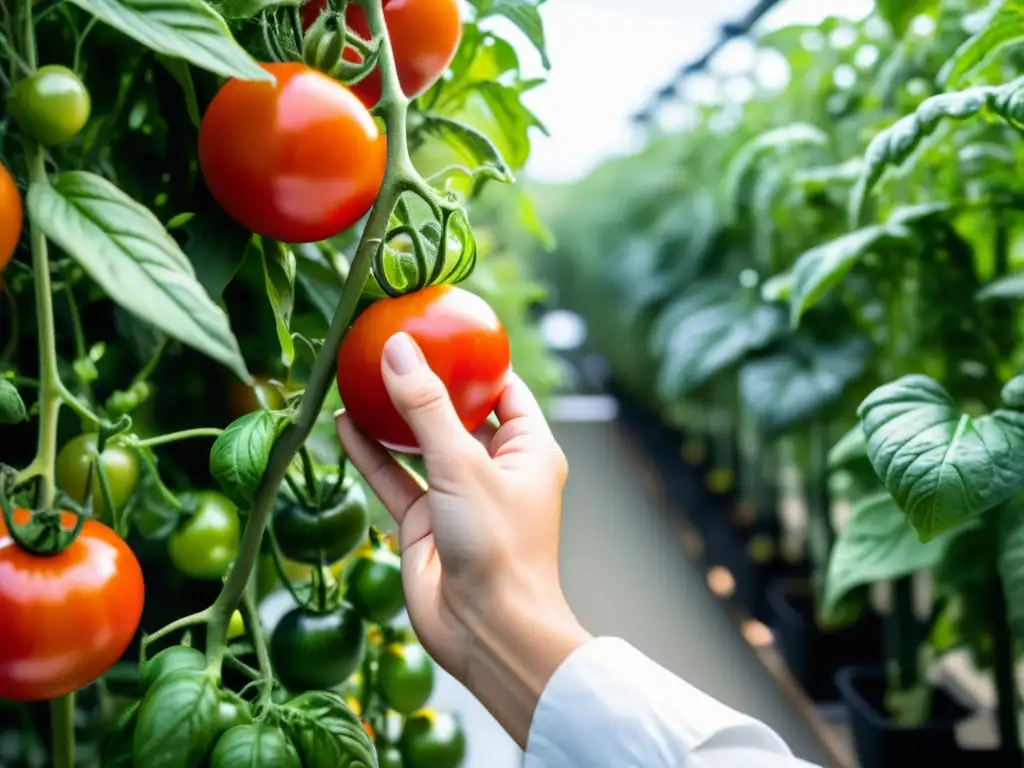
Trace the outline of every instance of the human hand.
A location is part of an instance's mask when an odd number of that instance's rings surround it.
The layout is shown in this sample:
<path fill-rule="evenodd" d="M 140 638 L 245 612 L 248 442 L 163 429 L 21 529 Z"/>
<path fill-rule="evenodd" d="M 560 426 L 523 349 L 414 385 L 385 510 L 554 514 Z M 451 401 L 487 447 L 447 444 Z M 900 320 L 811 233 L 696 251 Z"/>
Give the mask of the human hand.
<path fill-rule="evenodd" d="M 519 377 L 510 372 L 505 391 L 495 411 L 500 426 L 487 423 L 473 436 L 463 427 L 440 379 L 430 370 L 418 346 L 408 335 L 399 333 L 385 344 L 382 374 L 394 406 L 410 426 L 424 455 L 429 487 L 400 465 L 382 446 L 363 435 L 345 414 L 339 415 L 336 428 L 350 459 L 398 522 L 406 603 L 412 625 L 427 651 L 481 701 L 523 747 L 539 695 L 559 664 L 590 637 L 574 618 L 561 591 L 558 570 L 561 500 L 568 467 L 534 397 Z"/>

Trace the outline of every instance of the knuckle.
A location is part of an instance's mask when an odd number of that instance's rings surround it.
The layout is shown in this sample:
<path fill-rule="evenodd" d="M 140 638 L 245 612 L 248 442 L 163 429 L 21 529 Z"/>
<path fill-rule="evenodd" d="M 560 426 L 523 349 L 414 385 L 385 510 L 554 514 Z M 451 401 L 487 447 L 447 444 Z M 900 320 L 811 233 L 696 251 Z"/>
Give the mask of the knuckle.
<path fill-rule="evenodd" d="M 449 396 L 442 382 L 435 376 L 429 376 L 409 389 L 402 398 L 402 404 L 410 411 L 421 413 L 428 413 L 436 411 L 447 406 L 449 402 Z"/>

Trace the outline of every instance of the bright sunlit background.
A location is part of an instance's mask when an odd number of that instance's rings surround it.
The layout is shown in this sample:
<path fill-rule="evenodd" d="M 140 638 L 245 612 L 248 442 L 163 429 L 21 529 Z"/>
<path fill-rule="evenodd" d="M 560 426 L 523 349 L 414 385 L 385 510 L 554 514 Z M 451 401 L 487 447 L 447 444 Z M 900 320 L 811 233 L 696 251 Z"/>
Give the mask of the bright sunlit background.
<path fill-rule="evenodd" d="M 631 151 L 638 137 L 628 118 L 686 62 L 701 55 L 716 38 L 721 24 L 741 18 L 754 4 L 755 0 L 629 0 L 551 0 L 542 7 L 552 68 L 547 85 L 531 93 L 524 99 L 550 130 L 550 139 L 537 134 L 527 174 L 535 180 L 557 182 L 574 181 L 610 155 Z M 798 22 L 815 23 L 830 15 L 864 16 L 872 6 L 871 0 L 790 0 L 768 14 L 760 23 L 767 27 Z M 726 48 L 713 62 L 717 70 L 748 64 L 749 48 L 740 42 Z M 524 68 L 541 73 L 540 60 L 525 42 L 519 46 Z"/>

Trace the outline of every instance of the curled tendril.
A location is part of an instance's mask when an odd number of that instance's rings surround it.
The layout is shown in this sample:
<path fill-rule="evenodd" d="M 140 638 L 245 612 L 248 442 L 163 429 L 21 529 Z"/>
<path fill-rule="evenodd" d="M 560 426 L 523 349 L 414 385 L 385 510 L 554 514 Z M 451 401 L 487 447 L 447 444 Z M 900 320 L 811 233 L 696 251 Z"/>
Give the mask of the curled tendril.
<path fill-rule="evenodd" d="M 399 223 L 390 229 L 377 248 L 371 268 L 372 276 L 386 296 L 394 298 L 432 285 L 457 283 L 468 277 L 475 267 L 477 258 L 477 247 L 467 218 L 456 194 L 449 193 L 440 198 L 430 187 L 411 184 L 406 190 L 421 198 L 430 208 L 436 219 L 415 227 L 411 210 L 406 200 L 401 197 L 394 211 L 394 219 Z M 458 258 L 450 259 L 453 237 L 458 245 Z M 392 243 L 401 237 L 409 249 L 395 248 Z M 401 276 L 397 281 L 391 276 L 396 272 Z M 397 260 L 398 268 L 393 267 Z"/>

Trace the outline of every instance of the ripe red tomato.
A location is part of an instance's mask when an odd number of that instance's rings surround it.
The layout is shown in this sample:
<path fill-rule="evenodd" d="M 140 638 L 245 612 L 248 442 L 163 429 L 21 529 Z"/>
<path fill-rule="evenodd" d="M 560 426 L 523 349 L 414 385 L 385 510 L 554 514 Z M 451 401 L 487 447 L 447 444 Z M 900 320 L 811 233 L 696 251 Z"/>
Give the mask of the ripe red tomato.
<path fill-rule="evenodd" d="M 17 547 L 0 517 L 0 614 L 3 618 L 0 634 L 0 699 L 37 701 L 55 698 L 86 686 L 108 670 L 121 656 L 134 636 L 141 618 L 144 599 L 143 575 L 137 559 L 127 545 L 113 530 L 94 520 L 86 520 L 78 539 L 61 554 L 42 556 L 29 553 Z M 15 523 L 28 522 L 28 510 L 15 509 Z M 76 521 L 71 513 L 62 513 L 62 525 L 70 529 Z"/>
<path fill-rule="evenodd" d="M 418 343 L 430 367 L 442 380 L 465 427 L 471 431 L 482 425 L 496 405 L 502 393 L 510 364 L 510 347 L 507 334 L 497 315 L 483 299 L 465 290 L 447 285 L 439 285 L 396 298 L 381 299 L 366 309 L 347 332 L 338 353 L 338 387 L 343 402 L 354 423 L 366 434 L 392 450 L 419 454 L 419 448 L 411 431 L 392 404 L 383 382 L 381 367 L 383 346 L 390 337 L 399 332 L 406 332 Z"/>
<path fill-rule="evenodd" d="M 406 95 L 411 98 L 421 95 L 438 81 L 451 62 L 458 48 L 461 36 L 461 25 L 457 0 L 384 0 L 384 15 L 396 62 L 399 80 Z M 379 71 L 375 70 L 365 78 L 352 86 L 352 90 L 368 108 L 374 107 L 381 98 L 381 81 Z M 372 37 L 362 7 L 352 2 L 346 8 L 346 25 L 366 40 Z M 302 23 L 307 29 L 327 6 L 327 0 L 312 0 L 301 7 Z M 344 59 L 358 63 L 362 58 L 351 48 L 345 48 Z"/>
<path fill-rule="evenodd" d="M 6 168 L 0 163 L 0 273 L 12 259 L 21 235 L 23 221 L 23 209 L 21 197 L 14 180 Z"/>
<path fill-rule="evenodd" d="M 204 115 L 199 134 L 199 161 L 211 194 L 229 215 L 252 232 L 287 243 L 313 242 L 332 237 L 353 225 L 370 209 L 378 193 L 386 168 L 386 140 L 368 111 L 353 94 L 340 83 L 298 62 L 263 64 L 276 79 L 276 84 L 232 79 L 218 92 Z"/>

